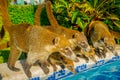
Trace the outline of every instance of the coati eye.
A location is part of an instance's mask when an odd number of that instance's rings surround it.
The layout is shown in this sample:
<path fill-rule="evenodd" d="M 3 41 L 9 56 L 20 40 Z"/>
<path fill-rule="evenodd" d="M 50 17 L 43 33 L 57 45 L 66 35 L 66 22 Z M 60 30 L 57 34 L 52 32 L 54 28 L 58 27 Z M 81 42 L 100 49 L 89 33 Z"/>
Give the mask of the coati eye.
<path fill-rule="evenodd" d="M 75 34 L 71 36 L 73 37 L 71 38 L 75 38 Z"/>
<path fill-rule="evenodd" d="M 112 51 L 113 51 L 114 47 L 113 49 L 113 46 L 108 46 L 107 48 Z"/>
<path fill-rule="evenodd" d="M 63 60 L 63 57 L 60 57 L 61 60 Z"/>
<path fill-rule="evenodd" d="M 65 50 L 69 50 L 68 46 L 67 48 L 66 46 Z"/>

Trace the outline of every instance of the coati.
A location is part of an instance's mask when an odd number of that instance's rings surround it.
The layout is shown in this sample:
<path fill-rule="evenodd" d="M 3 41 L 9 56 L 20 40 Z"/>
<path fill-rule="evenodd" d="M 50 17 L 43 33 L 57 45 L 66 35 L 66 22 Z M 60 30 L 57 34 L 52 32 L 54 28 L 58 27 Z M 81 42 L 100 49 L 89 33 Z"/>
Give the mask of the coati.
<path fill-rule="evenodd" d="M 54 52 L 59 52 L 66 57 L 70 59 L 75 60 L 76 58 L 75 54 L 73 52 L 70 47 L 71 45 L 64 37 L 54 33 L 46 29 L 36 25 L 32 25 L 23 23 L 23 24 L 14 25 L 11 21 L 8 14 L 8 0 L 0 0 L 0 11 L 2 14 L 2 18 L 3 24 L 8 31 L 10 36 L 10 48 L 11 48 L 9 57 L 8 61 L 8 65 L 9 69 L 13 70 L 14 71 L 20 71 L 18 70 L 20 69 L 15 67 L 15 63 L 19 57 L 22 51 L 27 53 L 26 65 L 25 69 L 25 73 L 26 73 L 28 77 L 31 77 L 31 74 L 30 69 L 34 62 L 39 61 L 41 65 L 40 65 L 44 72 L 45 73 L 47 74 L 49 71 L 49 69 L 45 66 L 50 64 L 48 62 L 47 60 L 50 54 Z"/>
<path fill-rule="evenodd" d="M 95 62 L 97 61 L 95 57 L 94 58 L 95 54 L 94 48 L 91 47 L 93 46 L 90 46 L 92 50 L 91 52 L 87 52 L 83 50 L 78 51 L 80 50 L 74 50 L 74 51 L 78 57 L 83 58 L 86 60 L 87 63 L 89 60 L 89 58 Z M 78 47 L 75 49 L 80 49 Z M 80 53 L 81 53 L 81 54 L 80 55 Z M 86 55 L 86 56 L 85 57 L 85 55 Z"/>
<path fill-rule="evenodd" d="M 109 30 L 113 37 L 114 35 L 114 38 L 119 39 L 120 39 L 120 33 L 118 32 L 112 31 L 114 30 Z"/>
<path fill-rule="evenodd" d="M 114 53 L 114 55 L 118 55 L 117 54 L 115 50 L 115 48 L 116 42 L 115 44 L 114 36 L 112 36 L 109 30 L 107 25 L 102 22 L 103 21 L 95 20 L 97 21 L 92 21 L 89 25 L 88 34 L 89 34 L 93 45 L 96 50 L 97 48 L 100 49 L 99 47 L 102 47 L 103 46 L 106 51 L 108 50 Z M 101 54 L 105 56 L 106 55 L 104 52 Z"/>
<path fill-rule="evenodd" d="M 59 53 L 57 51 L 56 53 L 52 53 L 48 58 L 49 63 L 53 66 L 53 70 L 56 71 L 57 71 L 57 69 L 56 64 L 61 66 L 62 68 L 66 67 L 67 68 L 74 73 L 76 73 L 76 72 L 74 68 L 74 64 L 72 60 L 67 58 Z"/>
<path fill-rule="evenodd" d="M 57 21 L 56 21 L 52 12 L 51 3 L 52 2 L 48 1 L 46 3 L 46 10 L 48 18 L 50 22 L 51 26 L 46 26 L 45 28 L 49 29 L 51 31 L 60 35 L 64 35 L 64 37 L 68 39 L 72 46 L 72 50 L 73 50 L 77 47 L 78 47 L 83 50 L 87 52 L 91 52 L 91 49 L 87 41 L 87 39 L 82 31 L 81 34 L 79 31 L 68 29 L 59 25 Z M 35 12 L 41 12 L 41 9 L 43 8 L 39 8 L 38 11 Z M 40 14 L 38 13 L 34 14 L 37 16 L 40 16 Z M 36 21 L 39 19 L 35 19 L 35 22 L 39 22 L 41 21 Z"/>

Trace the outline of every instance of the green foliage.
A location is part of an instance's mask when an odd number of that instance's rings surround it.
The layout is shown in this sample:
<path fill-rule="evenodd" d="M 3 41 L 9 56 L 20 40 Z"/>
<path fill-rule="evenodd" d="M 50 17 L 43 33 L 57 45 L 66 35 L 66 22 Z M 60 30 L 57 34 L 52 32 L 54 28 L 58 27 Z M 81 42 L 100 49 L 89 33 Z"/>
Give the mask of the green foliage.
<path fill-rule="evenodd" d="M 8 58 L 9 56 L 10 50 L 1 50 L 0 53 L 0 63 L 8 62 Z M 23 59 L 27 58 L 26 57 L 25 53 L 22 53 L 19 59 L 19 60 Z"/>
<path fill-rule="evenodd" d="M 41 13 L 40 18 L 41 24 L 42 26 L 49 25 L 50 25 L 46 12 L 46 8 L 44 7 Z"/>
<path fill-rule="evenodd" d="M 60 1 L 56 0 L 51 1 L 53 2 L 53 6 L 52 4 L 53 9 L 53 13 L 55 16 L 55 17 L 60 25 L 65 26 L 63 27 L 71 28 L 71 20 L 69 16 L 69 10 L 68 10 L 70 6 L 69 5 L 73 4 L 69 2 L 71 1 L 67 0 L 66 1 L 64 0 L 58 0 Z M 72 0 L 72 1 L 73 1 L 74 0 Z"/>
<path fill-rule="evenodd" d="M 60 25 L 71 27 L 73 29 L 81 30 L 84 31 L 85 27 L 89 26 L 87 25 L 92 21 L 90 20 L 96 19 L 100 19 L 100 20 L 105 22 L 109 27 L 111 29 L 115 31 L 120 32 L 120 11 L 119 13 L 120 9 L 120 0 L 70 0 L 72 1 L 66 0 L 54 0 L 52 1 L 53 5 L 52 4 L 53 8 L 53 12 Z M 120 40 L 117 40 L 117 43 L 120 43 Z"/>
<path fill-rule="evenodd" d="M 9 8 L 9 12 L 11 20 L 14 24 L 25 23 L 34 24 L 34 12 L 36 8 L 36 6 L 30 5 L 23 5 L 25 6 L 21 5 L 10 5 Z"/>
<path fill-rule="evenodd" d="M 8 60 L 9 50 L 3 50 L 5 51 L 0 51 L 0 63 L 7 62 Z"/>

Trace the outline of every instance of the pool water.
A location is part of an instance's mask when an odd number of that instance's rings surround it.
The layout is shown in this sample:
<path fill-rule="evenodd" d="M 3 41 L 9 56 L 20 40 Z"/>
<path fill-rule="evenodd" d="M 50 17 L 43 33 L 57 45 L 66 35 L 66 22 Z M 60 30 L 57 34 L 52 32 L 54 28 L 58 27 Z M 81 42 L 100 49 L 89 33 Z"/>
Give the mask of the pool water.
<path fill-rule="evenodd" d="M 64 79 L 61 80 L 120 80 L 120 60 L 110 63 L 105 64 L 105 65 L 90 69 L 89 70 L 78 73 L 77 74 L 73 76 L 73 75 Z"/>

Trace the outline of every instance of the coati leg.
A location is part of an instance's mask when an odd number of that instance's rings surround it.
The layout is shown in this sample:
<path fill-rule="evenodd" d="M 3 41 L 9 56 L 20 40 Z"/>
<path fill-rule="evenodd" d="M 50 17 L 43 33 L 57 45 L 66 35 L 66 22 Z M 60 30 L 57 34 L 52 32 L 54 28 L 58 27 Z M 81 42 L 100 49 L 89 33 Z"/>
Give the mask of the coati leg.
<path fill-rule="evenodd" d="M 20 69 L 15 67 L 15 63 L 18 59 L 21 54 L 21 51 L 16 48 L 16 46 L 12 45 L 11 48 L 8 61 L 8 65 L 9 69 L 13 70 L 14 71 L 19 71 Z"/>
<path fill-rule="evenodd" d="M 32 63 L 30 64 L 31 63 L 26 63 L 25 68 L 25 73 L 29 79 L 30 77 L 31 79 L 32 75 L 30 71 L 31 66 L 32 68 Z"/>
<path fill-rule="evenodd" d="M 115 51 L 112 53 L 116 56 L 119 56 L 117 52 Z"/>
<path fill-rule="evenodd" d="M 35 62 L 37 62 L 38 58 L 34 55 L 36 54 L 32 52 L 28 52 L 26 61 L 25 68 L 25 73 L 29 78 L 32 77 L 32 72 L 31 74 L 30 69 Z M 31 51 L 32 51 L 32 50 L 31 49 Z"/>
<path fill-rule="evenodd" d="M 41 55 L 43 56 L 39 57 L 39 64 L 45 74 L 48 74 L 49 73 L 49 69 L 46 67 L 49 66 L 49 62 L 47 61 L 48 57 L 45 55 Z"/>
<path fill-rule="evenodd" d="M 55 60 L 51 58 L 48 58 L 49 63 L 50 63 L 53 68 L 54 71 L 57 71 L 57 66 L 56 68 Z"/>
<path fill-rule="evenodd" d="M 90 61 L 89 60 L 89 58 L 85 56 L 85 55 L 81 53 L 81 49 L 78 47 L 76 47 L 73 51 L 75 52 L 76 56 L 81 58 L 85 59 L 86 62 Z"/>
<path fill-rule="evenodd" d="M 65 67 L 65 65 L 61 63 L 59 63 L 60 66 L 63 70 Z"/>
<path fill-rule="evenodd" d="M 46 63 L 39 63 L 40 66 L 45 74 L 48 74 L 49 73 L 49 69 L 47 67 Z"/>
<path fill-rule="evenodd" d="M 52 66 L 54 71 L 57 71 L 58 67 L 57 69 L 56 64 L 53 64 L 51 63 Z"/>
<path fill-rule="evenodd" d="M 93 55 L 91 55 L 90 58 L 91 59 L 95 62 L 97 62 L 97 61 Z"/>
<path fill-rule="evenodd" d="M 83 54 L 79 55 L 78 53 L 77 56 L 78 57 L 85 59 L 85 60 L 88 64 L 89 58 L 87 57 Z"/>
<path fill-rule="evenodd" d="M 96 38 L 95 35 L 92 35 L 91 38 L 92 43 L 95 49 L 95 51 L 96 55 L 100 58 L 104 57 L 102 56 L 106 57 L 106 51 L 107 51 L 105 47 L 104 46 L 103 42 L 99 41 L 96 41 L 95 38 Z"/>

